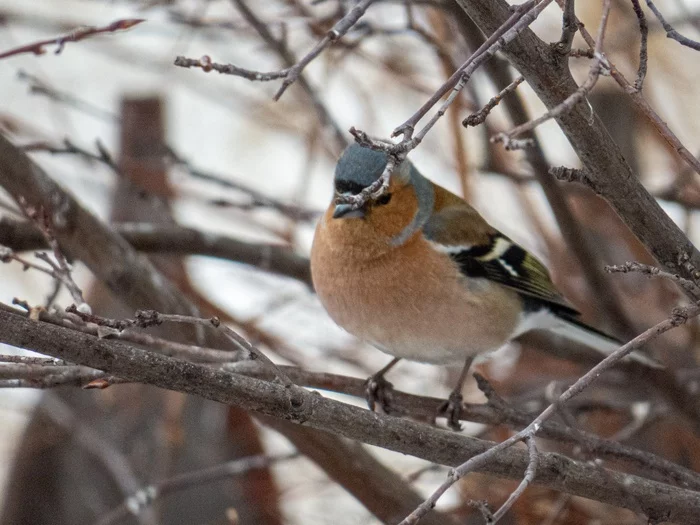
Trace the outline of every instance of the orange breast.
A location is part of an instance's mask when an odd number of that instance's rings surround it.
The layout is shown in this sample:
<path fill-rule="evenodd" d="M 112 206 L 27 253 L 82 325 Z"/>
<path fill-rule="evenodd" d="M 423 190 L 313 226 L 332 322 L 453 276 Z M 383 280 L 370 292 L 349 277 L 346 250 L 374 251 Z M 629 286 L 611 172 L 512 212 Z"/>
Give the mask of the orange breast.
<path fill-rule="evenodd" d="M 353 335 L 392 355 L 414 360 L 439 364 L 461 363 L 467 356 L 496 350 L 506 342 L 517 324 L 520 308 L 519 300 L 515 292 L 481 278 L 473 279 L 464 277 L 449 256 L 434 250 L 420 234 L 400 248 L 393 248 L 383 254 L 366 257 L 356 245 L 352 249 L 332 244 L 319 224 L 311 254 L 312 278 L 319 298 L 333 320 Z"/>

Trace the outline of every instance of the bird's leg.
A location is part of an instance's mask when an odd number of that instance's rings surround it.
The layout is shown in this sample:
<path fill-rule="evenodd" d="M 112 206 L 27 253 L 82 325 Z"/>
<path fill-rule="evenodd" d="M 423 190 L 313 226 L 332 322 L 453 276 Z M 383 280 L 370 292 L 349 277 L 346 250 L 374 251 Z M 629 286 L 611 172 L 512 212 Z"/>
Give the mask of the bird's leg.
<path fill-rule="evenodd" d="M 384 378 L 385 374 L 389 372 L 402 358 L 395 357 L 385 366 L 380 370 L 368 378 L 365 383 L 365 396 L 370 410 L 375 411 L 376 404 L 378 403 L 384 412 L 388 414 L 391 406 L 393 385 Z"/>
<path fill-rule="evenodd" d="M 473 356 L 466 357 L 466 359 L 459 378 L 458 383 L 445 402 L 440 405 L 437 416 L 443 415 L 446 417 L 448 426 L 452 429 L 458 431 L 462 429 L 460 422 L 463 401 L 462 390 L 463 386 L 474 358 Z"/>

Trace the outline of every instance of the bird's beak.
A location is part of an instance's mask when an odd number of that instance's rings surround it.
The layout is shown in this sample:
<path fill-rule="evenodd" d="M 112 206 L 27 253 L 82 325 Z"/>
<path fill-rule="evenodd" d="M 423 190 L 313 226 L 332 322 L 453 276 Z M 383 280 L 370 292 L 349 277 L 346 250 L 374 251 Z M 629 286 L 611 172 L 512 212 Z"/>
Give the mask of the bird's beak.
<path fill-rule="evenodd" d="M 353 218 L 361 218 L 365 217 L 365 210 L 361 208 L 353 209 L 351 204 L 338 204 L 335 208 L 333 215 L 333 219 L 344 218 L 348 219 Z"/>

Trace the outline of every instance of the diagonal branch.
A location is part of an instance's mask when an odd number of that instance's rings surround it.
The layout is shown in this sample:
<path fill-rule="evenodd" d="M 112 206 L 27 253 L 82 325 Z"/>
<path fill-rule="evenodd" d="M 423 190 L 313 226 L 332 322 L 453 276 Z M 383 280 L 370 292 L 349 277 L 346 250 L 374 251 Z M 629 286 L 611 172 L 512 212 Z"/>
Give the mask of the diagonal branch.
<path fill-rule="evenodd" d="M 666 21 L 662 14 L 651 0 L 646 0 L 647 4 L 664 28 L 667 37 L 677 41 L 682 45 L 700 51 L 700 43 L 684 36 L 674 29 L 672 25 Z"/>
<path fill-rule="evenodd" d="M 71 32 L 55 38 L 43 40 L 24 45 L 7 51 L 0 54 L 0 59 L 27 53 L 36 55 L 40 55 L 46 52 L 45 47 L 49 45 L 56 45 L 55 54 L 61 54 L 66 43 L 71 42 L 77 42 L 96 35 L 108 33 L 112 33 L 128 29 L 145 21 L 144 19 L 121 19 L 105 26 L 98 27 L 86 26 L 77 28 Z"/>
<path fill-rule="evenodd" d="M 632 352 L 662 334 L 687 322 L 691 318 L 700 314 L 700 304 L 694 304 L 681 308 L 676 308 L 669 318 L 644 332 L 615 351 L 581 377 L 543 411 L 525 428 L 504 441 L 481 453 L 474 456 L 450 472 L 448 479 L 439 486 L 427 499 L 398 525 L 414 525 L 434 507 L 443 494 L 459 480 L 469 473 L 485 468 L 499 452 L 505 451 L 522 441 L 534 439 L 544 423 L 557 413 L 559 408 L 587 388 L 600 377 L 603 372 Z M 636 505 L 641 504 L 635 497 L 626 498 L 624 506 L 636 512 L 640 510 Z M 533 461 L 529 460 L 523 479 L 527 479 L 532 469 Z M 658 516 L 652 516 L 642 509 L 653 522 Z M 625 490 L 625 496 L 630 494 Z M 626 487 L 626 483 L 619 486 Z"/>
<path fill-rule="evenodd" d="M 700 268 L 700 253 L 632 173 L 629 166 L 600 121 L 586 104 L 578 104 L 569 111 L 559 116 L 557 121 L 580 159 L 586 171 L 600 192 L 636 236 L 662 266 L 672 272 L 678 272 L 684 277 L 693 279 L 693 268 Z M 546 106 L 550 109 L 554 108 L 575 92 L 578 88 L 568 68 L 567 59 L 539 38 L 529 29 L 525 29 L 517 38 L 504 47 L 504 52 L 509 60 L 520 72 Z M 495 31 L 511 14 L 508 4 L 503 0 L 455 0 L 485 34 Z M 689 264 L 678 264 L 686 257 Z"/>
<path fill-rule="evenodd" d="M 299 405 L 291 404 L 286 387 L 281 385 L 163 356 L 129 346 L 119 341 L 103 340 L 64 328 L 26 319 L 16 314 L 0 311 L 0 341 L 102 370 L 131 381 L 141 382 L 186 393 L 193 394 L 306 426 L 439 463 L 454 466 L 494 448 L 494 443 L 434 428 L 425 424 L 370 412 L 361 408 L 325 398 L 314 392 L 305 392 Z M 577 462 L 557 454 L 539 453 L 536 483 L 544 486 L 618 506 L 630 508 L 629 496 L 637 501 L 649 517 L 690 524 L 700 513 L 700 493 L 605 469 L 606 476 L 601 476 L 599 468 Z M 479 470 L 512 479 L 521 479 L 529 463 L 529 454 L 523 450 L 495 445 L 499 448 Z M 617 488 L 624 484 L 626 491 L 623 496 Z"/>

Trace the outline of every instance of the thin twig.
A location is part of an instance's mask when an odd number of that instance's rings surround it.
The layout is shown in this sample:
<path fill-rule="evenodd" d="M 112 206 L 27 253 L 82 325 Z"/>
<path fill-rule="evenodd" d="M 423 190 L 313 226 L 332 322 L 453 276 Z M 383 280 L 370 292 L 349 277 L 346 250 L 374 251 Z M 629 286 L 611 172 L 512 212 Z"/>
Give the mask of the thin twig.
<path fill-rule="evenodd" d="M 569 52 L 569 56 L 575 58 L 586 58 L 591 59 L 596 58 L 592 49 L 573 49 Z"/>
<path fill-rule="evenodd" d="M 486 118 L 490 113 L 500 102 L 506 95 L 512 92 L 524 81 L 524 77 L 520 76 L 503 89 L 495 96 L 490 99 L 483 108 L 465 118 L 462 123 L 463 126 L 476 126 L 484 122 Z"/>
<path fill-rule="evenodd" d="M 292 68 L 297 62 L 295 55 L 289 48 L 284 39 L 279 39 L 274 36 L 269 28 L 250 8 L 244 0 L 231 0 L 245 19 L 268 45 L 277 53 L 288 68 Z M 307 95 L 313 106 L 322 125 L 332 128 L 336 148 L 338 152 L 346 147 L 348 142 L 346 137 L 326 107 L 315 88 L 311 84 L 303 73 L 299 73 L 297 81 Z"/>
<path fill-rule="evenodd" d="M 64 269 L 61 265 L 56 263 L 43 252 L 36 252 L 34 256 L 48 264 L 48 268 L 32 262 L 18 255 L 8 247 L 0 245 L 0 262 L 7 263 L 14 261 L 20 263 L 25 271 L 30 269 L 38 271 L 46 274 L 53 278 L 55 282 L 59 282 L 67 287 L 76 302 L 81 305 L 83 309 L 89 308 L 83 299 L 82 292 L 72 279 L 69 268 Z"/>
<path fill-rule="evenodd" d="M 533 10 L 535 19 L 539 12 L 550 2 L 542 2 L 537 6 L 535 0 L 530 0 L 517 6 L 511 16 L 491 35 L 484 42 L 452 75 L 430 98 L 427 102 L 406 121 L 397 127 L 392 133 L 392 138 L 402 134 L 405 139 L 411 137 L 416 125 L 438 102 L 447 93 L 462 79 L 465 72 L 470 65 L 485 55 L 486 51 L 496 46 L 501 47 L 498 43 L 500 39 L 528 14 Z M 534 19 L 533 17 L 521 30 L 528 26 Z"/>
<path fill-rule="evenodd" d="M 563 9 L 562 24 L 562 30 L 560 39 L 555 48 L 562 54 L 568 54 L 571 52 L 573 40 L 578 29 L 575 12 L 575 0 L 565 0 L 565 5 Z"/>
<path fill-rule="evenodd" d="M 0 388 L 21 388 L 48 389 L 60 386 L 74 386 L 83 387 L 96 380 L 104 380 L 112 377 L 104 372 L 87 367 L 74 365 L 70 366 L 10 364 L 2 364 L 0 368 Z"/>
<path fill-rule="evenodd" d="M 23 198 L 19 198 L 18 203 L 22 208 L 26 216 L 34 222 L 38 227 L 46 242 L 52 250 L 55 261 L 49 258 L 47 254 L 40 252 L 34 254 L 37 258 L 47 263 L 51 269 L 51 273 L 55 279 L 60 280 L 67 289 L 81 311 L 90 311 L 91 309 L 84 299 L 82 291 L 72 277 L 72 270 L 58 243 L 54 234 L 53 229 L 49 215 L 46 210 L 41 207 L 36 207 L 30 206 Z"/>
<path fill-rule="evenodd" d="M 274 100 L 278 100 L 290 85 L 296 81 L 304 68 L 334 42 L 343 37 L 351 27 L 353 27 L 364 14 L 368 8 L 375 0 L 361 0 L 350 9 L 343 18 L 338 21 L 322 40 L 317 43 L 316 46 L 292 67 L 288 69 L 282 84 L 277 92 L 274 96 Z"/>
<path fill-rule="evenodd" d="M 14 299 L 13 303 L 26 310 L 28 314 L 33 315 L 36 319 L 48 322 L 102 338 L 117 339 L 134 343 L 138 345 L 147 347 L 163 355 L 176 357 L 202 363 L 228 363 L 240 361 L 247 358 L 248 352 L 221 350 L 186 344 L 173 341 L 130 330 L 128 326 L 114 327 L 115 321 L 92 314 L 73 313 L 76 309 L 75 305 L 68 306 L 67 312 L 54 311 L 50 312 L 43 309 L 34 309 L 25 301 Z M 7 309 L 1 302 L 0 310 Z"/>
<path fill-rule="evenodd" d="M 54 155 L 76 155 L 91 161 L 95 161 L 103 164 L 108 167 L 117 175 L 122 175 L 119 167 L 113 157 L 98 138 L 95 142 L 97 153 L 93 153 L 84 148 L 78 146 L 66 137 L 63 141 L 63 146 L 58 146 L 45 142 L 33 142 L 19 147 L 26 152 L 45 152 Z"/>
<path fill-rule="evenodd" d="M 155 314 L 160 321 L 191 324 L 196 325 L 214 327 L 222 333 L 237 346 L 243 350 L 247 351 L 251 356 L 260 361 L 274 373 L 277 380 L 281 382 L 285 387 L 292 388 L 297 388 L 287 375 L 282 372 L 279 367 L 272 362 L 263 352 L 249 342 L 242 336 L 224 324 L 216 317 L 208 319 L 176 314 L 163 314 L 150 311 L 145 312 L 137 312 L 137 319 L 139 318 L 139 314 L 144 315 L 146 319 Z"/>
<path fill-rule="evenodd" d="M 585 82 L 573 93 L 562 102 L 541 116 L 535 119 L 515 127 L 508 132 L 500 133 L 491 138 L 492 142 L 503 142 L 506 150 L 521 149 L 522 143 L 514 142 L 514 138 L 537 127 L 550 119 L 557 118 L 568 111 L 583 100 L 595 85 L 604 69 L 609 69 L 609 64 L 603 52 L 603 46 L 607 23 L 611 7 L 611 0 L 604 0 L 604 4 L 594 50 L 594 60 L 589 70 L 588 76 Z"/>
<path fill-rule="evenodd" d="M 82 320 L 121 331 L 130 327 L 138 327 L 145 328 L 159 325 L 165 322 L 180 323 L 215 328 L 238 347 L 260 361 L 275 374 L 275 378 L 285 386 L 291 389 L 295 388 L 294 384 L 266 355 L 240 335 L 220 321 L 218 317 L 202 318 L 192 316 L 175 314 L 165 314 L 151 310 L 143 310 L 137 311 L 133 319 L 109 319 L 89 313 L 80 312 L 75 306 L 70 306 L 65 311 L 79 316 Z"/>
<path fill-rule="evenodd" d="M 656 276 L 674 281 L 678 285 L 686 291 L 695 294 L 700 295 L 700 286 L 692 281 L 675 274 L 662 270 L 657 267 L 637 262 L 627 262 L 622 265 L 609 265 L 605 266 L 605 271 L 611 273 L 628 273 L 633 272 L 645 274 L 652 276 Z"/>
<path fill-rule="evenodd" d="M 145 19 L 121 19 L 105 26 L 98 27 L 90 26 L 80 27 L 67 34 L 54 38 L 43 40 L 28 44 L 0 53 L 0 59 L 6 58 L 12 56 L 28 53 L 36 55 L 40 55 L 46 53 L 45 46 L 52 45 L 56 45 L 55 54 L 60 54 L 65 46 L 67 42 L 77 42 L 99 34 L 112 33 L 128 29 L 145 21 Z"/>
<path fill-rule="evenodd" d="M 248 186 L 239 182 L 233 180 L 229 177 L 220 175 L 200 169 L 170 147 L 166 146 L 167 155 L 176 165 L 181 167 L 191 176 L 197 179 L 204 180 L 218 185 L 224 187 L 245 193 L 251 200 L 252 207 L 267 207 L 278 211 L 294 220 L 309 221 L 316 221 L 322 212 L 316 211 L 292 204 L 288 204 L 272 197 L 267 196 Z"/>
<path fill-rule="evenodd" d="M 539 458 L 539 456 L 534 437 L 526 437 L 524 440 L 528 448 L 529 460 L 524 476 L 517 488 L 509 496 L 502 506 L 496 511 L 488 522 L 489 525 L 495 525 L 507 512 L 533 481 L 536 475 Z"/>
<path fill-rule="evenodd" d="M 237 76 L 252 81 L 256 81 L 265 82 L 282 78 L 286 76 L 291 68 L 287 68 L 269 72 L 262 72 L 239 67 L 232 64 L 221 64 L 213 61 L 209 55 L 204 55 L 197 59 L 189 58 L 182 56 L 177 56 L 173 65 L 184 68 L 199 68 L 206 72 L 215 71 L 221 74 Z"/>
<path fill-rule="evenodd" d="M 60 103 L 94 117 L 111 122 L 116 123 L 120 121 L 120 117 L 113 112 L 106 110 L 83 99 L 69 92 L 58 90 L 46 83 L 36 76 L 29 73 L 23 70 L 19 70 L 17 76 L 22 81 L 27 81 L 30 94 L 45 96 L 51 100 Z"/>
<path fill-rule="evenodd" d="M 700 174 L 700 162 L 683 144 L 668 126 L 666 122 L 658 115 L 641 93 L 637 91 L 634 87 L 615 66 L 608 58 L 609 71 L 612 77 L 625 92 L 629 94 L 632 101 L 637 109 L 643 113 L 657 131 L 671 147 L 696 173 Z M 596 43 L 584 26 L 581 22 L 577 20 L 577 24 L 581 35 L 592 50 L 595 48 Z M 564 7 L 564 0 L 557 0 L 558 5 Z"/>
<path fill-rule="evenodd" d="M 640 34 L 640 42 L 639 63 L 637 75 L 634 85 L 636 91 L 641 92 L 647 71 L 648 53 L 647 49 L 648 41 L 648 27 L 645 15 L 638 0 L 632 0 L 633 9 L 638 19 Z"/>
<path fill-rule="evenodd" d="M 153 484 L 143 487 L 129 497 L 121 504 L 104 514 L 96 521 L 94 525 L 110 525 L 119 523 L 130 516 L 138 516 L 147 508 L 160 498 L 181 491 L 245 474 L 253 470 L 265 469 L 272 465 L 300 457 L 297 452 L 275 456 L 269 456 L 261 455 L 244 457 L 221 464 L 199 470 L 183 473 Z"/>
<path fill-rule="evenodd" d="M 650 8 L 661 24 L 666 32 L 666 36 L 680 43 L 681 45 L 689 47 L 700 52 L 700 42 L 693 40 L 682 35 L 675 30 L 665 19 L 661 13 L 652 1 L 653 0 L 645 0 L 649 8 Z"/>
<path fill-rule="evenodd" d="M 212 62 L 210 57 L 206 55 L 198 59 L 192 59 L 181 56 L 176 57 L 174 65 L 187 68 L 196 66 L 206 72 L 213 70 L 223 74 L 238 76 L 249 80 L 266 82 L 283 78 L 282 84 L 274 96 L 275 101 L 279 100 L 288 87 L 297 81 L 304 68 L 315 59 L 327 48 L 346 34 L 349 29 L 353 27 L 375 0 L 362 0 L 346 13 L 309 52 L 293 65 L 283 69 L 267 72 L 256 71 L 243 68 L 230 64 L 225 65 Z"/>
<path fill-rule="evenodd" d="M 17 355 L 0 355 L 0 362 L 7 363 L 14 363 L 28 365 L 57 366 L 73 366 L 72 364 L 60 359 L 48 357 L 40 357 Z"/>

